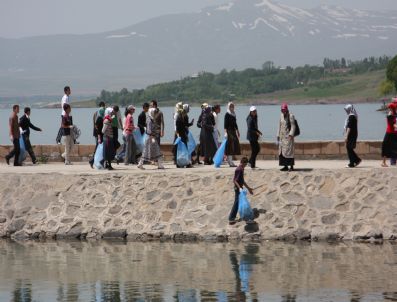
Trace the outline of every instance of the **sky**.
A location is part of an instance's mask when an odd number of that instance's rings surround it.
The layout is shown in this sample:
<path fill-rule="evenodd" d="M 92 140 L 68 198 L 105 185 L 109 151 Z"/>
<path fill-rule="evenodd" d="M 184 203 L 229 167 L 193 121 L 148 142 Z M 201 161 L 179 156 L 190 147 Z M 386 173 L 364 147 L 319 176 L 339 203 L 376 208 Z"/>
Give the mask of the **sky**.
<path fill-rule="evenodd" d="M 58 0 L 0 0 L 0 37 L 7 38 L 15 38 L 31 36 L 70 33 L 80 34 L 101 32 L 123 28 L 151 18 L 166 14 L 189 12 L 195 12 L 207 6 L 216 5 L 228 2 L 230 0 L 70 0 L 66 1 Z M 397 0 L 276 0 L 278 2 L 303 8 L 308 8 L 324 4 L 333 5 L 338 5 L 349 8 L 397 10 Z"/>

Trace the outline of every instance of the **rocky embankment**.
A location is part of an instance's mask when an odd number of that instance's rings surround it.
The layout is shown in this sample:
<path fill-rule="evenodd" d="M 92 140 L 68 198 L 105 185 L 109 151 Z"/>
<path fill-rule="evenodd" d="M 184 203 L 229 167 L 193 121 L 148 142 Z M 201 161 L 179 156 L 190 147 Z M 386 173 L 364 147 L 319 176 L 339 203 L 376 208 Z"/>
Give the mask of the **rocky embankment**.
<path fill-rule="evenodd" d="M 81 174 L 55 174 L 51 173 L 33 174 L 18 173 L 3 175 L 0 181 L 0 236 L 17 239 L 29 239 L 42 238 L 63 239 L 67 238 L 92 239 L 126 238 L 130 240 L 214 240 L 218 241 L 237 240 L 382 240 L 397 240 L 397 169 L 311 170 L 284 174 L 276 170 L 246 171 L 246 181 L 257 188 L 250 198 L 253 207 L 259 209 L 256 224 L 248 225 L 242 222 L 230 227 L 227 220 L 234 196 L 231 179 L 233 174 L 232 168 L 210 171 L 193 170 L 152 171 L 125 173 Z"/>

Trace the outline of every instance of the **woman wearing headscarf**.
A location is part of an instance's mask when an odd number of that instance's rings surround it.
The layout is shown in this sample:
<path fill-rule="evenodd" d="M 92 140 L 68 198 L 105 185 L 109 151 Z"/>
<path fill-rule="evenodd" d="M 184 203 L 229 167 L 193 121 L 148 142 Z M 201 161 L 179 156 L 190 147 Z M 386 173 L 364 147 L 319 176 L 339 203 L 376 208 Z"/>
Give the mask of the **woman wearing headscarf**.
<path fill-rule="evenodd" d="M 135 107 L 131 105 L 127 107 L 127 115 L 125 119 L 123 130 L 123 134 L 125 138 L 126 151 L 124 159 L 124 164 L 127 165 L 132 164 L 136 164 L 136 153 L 137 153 L 136 149 L 136 145 L 134 137 L 133 132 L 135 129 L 139 129 L 134 125 L 133 113 L 135 112 Z"/>
<path fill-rule="evenodd" d="M 293 171 L 295 163 L 294 158 L 294 136 L 296 128 L 296 124 L 294 115 L 290 113 L 288 106 L 285 102 L 281 106 L 281 114 L 279 123 L 278 134 L 277 139 L 279 147 L 279 165 L 284 167 L 280 171 Z M 287 167 L 290 166 L 290 168 Z"/>
<path fill-rule="evenodd" d="M 209 107 L 208 103 L 203 103 L 201 106 L 201 112 L 196 125 L 200 129 L 202 128 L 202 121 L 204 113 L 204 110 L 208 107 Z M 199 164 L 203 164 L 200 162 L 201 150 L 201 131 L 200 131 L 199 144 L 198 142 L 197 149 L 197 156 L 196 163 Z"/>
<path fill-rule="evenodd" d="M 235 106 L 233 102 L 229 102 L 227 111 L 225 115 L 224 122 L 225 138 L 226 136 L 227 140 L 225 151 L 225 155 L 227 156 L 227 160 L 230 167 L 236 167 L 233 161 L 233 155 L 241 155 L 240 143 L 239 142 L 240 135 L 238 127 L 237 122 L 235 111 Z"/>
<path fill-rule="evenodd" d="M 113 109 L 113 108 L 108 107 L 105 111 L 105 116 L 104 118 L 102 131 L 103 135 L 103 150 L 104 154 L 105 168 L 109 170 L 113 170 L 111 163 L 115 156 L 116 152 L 114 144 L 114 132 L 112 126 L 112 121 L 115 117 L 115 113 Z"/>
<path fill-rule="evenodd" d="M 160 129 L 155 124 L 154 120 L 156 116 L 156 108 L 150 108 L 148 112 L 146 131 L 147 136 L 144 147 L 143 153 L 137 168 L 144 169 L 143 165 L 145 161 L 147 162 L 152 161 L 156 161 L 159 169 L 164 169 L 162 162 L 162 154 L 160 148 L 160 146 L 158 142 L 160 138 Z"/>
<path fill-rule="evenodd" d="M 383 158 L 382 167 L 387 167 L 386 160 L 388 158 L 397 158 L 397 124 L 396 120 L 397 112 L 397 104 L 391 102 L 388 106 L 389 112 L 387 118 L 387 127 L 385 136 L 382 145 L 382 156 Z"/>
<path fill-rule="evenodd" d="M 258 154 L 260 151 L 260 146 L 258 142 L 259 138 L 262 134 L 258 129 L 258 125 L 257 110 L 255 106 L 251 106 L 250 108 L 250 112 L 246 120 L 247 122 L 247 139 L 250 143 L 251 149 L 251 156 L 249 160 L 252 169 L 256 169 L 256 158 Z"/>
<path fill-rule="evenodd" d="M 361 163 L 361 159 L 357 155 L 354 150 L 356 148 L 356 144 L 358 135 L 358 115 L 353 105 L 349 104 L 344 107 L 347 117 L 345 124 L 345 140 L 347 152 L 349 159 L 349 164 L 346 166 L 349 168 L 353 168 L 357 166 Z"/>
<path fill-rule="evenodd" d="M 200 144 L 201 148 L 200 147 L 201 155 L 204 159 L 204 165 L 211 165 L 213 162 L 213 158 L 217 150 L 217 146 L 216 145 L 213 134 L 214 130 L 215 122 L 214 116 L 213 116 L 211 107 L 207 106 L 203 111 L 201 118 Z"/>

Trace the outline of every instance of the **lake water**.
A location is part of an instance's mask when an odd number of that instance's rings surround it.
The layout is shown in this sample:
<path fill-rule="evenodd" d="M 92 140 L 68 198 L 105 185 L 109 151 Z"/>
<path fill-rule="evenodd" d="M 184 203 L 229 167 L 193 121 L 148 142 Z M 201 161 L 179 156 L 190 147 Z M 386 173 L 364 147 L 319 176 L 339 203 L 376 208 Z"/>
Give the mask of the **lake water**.
<path fill-rule="evenodd" d="M 19 242 L 0 241 L 0 301 L 38 301 L 43 302 L 62 301 L 124 301 L 218 301 L 315 302 L 337 301 L 344 302 L 366 302 L 397 301 L 397 245 L 387 243 L 382 245 L 373 245 L 346 243 L 332 244 L 307 243 L 295 244 L 276 242 L 267 242 L 260 244 L 219 244 L 211 243 L 187 244 L 165 243 L 89 242 Z"/>
<path fill-rule="evenodd" d="M 298 140 L 304 141 L 323 140 L 339 140 L 343 139 L 343 128 L 346 115 L 343 109 L 344 105 L 296 105 L 289 108 L 295 115 L 299 122 L 301 130 L 301 135 Z M 358 104 L 356 107 L 359 114 L 359 140 L 382 140 L 385 132 L 386 126 L 385 113 L 375 111 L 381 106 L 378 104 Z M 31 120 L 33 124 L 43 129 L 43 133 L 32 131 L 31 140 L 34 144 L 55 144 L 55 139 L 59 129 L 61 112 L 60 109 L 32 109 Z M 259 126 L 264 135 L 263 140 L 268 141 L 275 141 L 276 134 L 280 115 L 280 106 L 258 106 Z M 93 144 L 94 140 L 92 136 L 92 116 L 96 109 L 73 109 L 72 112 L 74 123 L 82 130 L 82 135 L 79 141 L 83 144 Z M 174 108 L 170 107 L 161 108 L 164 114 L 166 127 L 164 142 L 172 142 L 174 133 L 173 126 L 173 118 Z M 0 128 L 0 144 L 10 144 L 8 133 L 8 120 L 11 110 L 0 109 L 0 119 L 3 124 Z M 238 118 L 238 125 L 240 129 L 242 142 L 246 140 L 246 120 L 249 110 L 249 106 L 237 106 L 236 111 Z M 201 111 L 199 107 L 191 109 L 189 116 L 197 121 Z M 223 119 L 227 107 L 223 106 L 220 118 L 221 124 L 221 129 L 223 129 Z M 195 123 L 191 130 L 197 139 L 199 131 Z M 138 109 L 135 115 L 135 121 L 142 110 Z"/>

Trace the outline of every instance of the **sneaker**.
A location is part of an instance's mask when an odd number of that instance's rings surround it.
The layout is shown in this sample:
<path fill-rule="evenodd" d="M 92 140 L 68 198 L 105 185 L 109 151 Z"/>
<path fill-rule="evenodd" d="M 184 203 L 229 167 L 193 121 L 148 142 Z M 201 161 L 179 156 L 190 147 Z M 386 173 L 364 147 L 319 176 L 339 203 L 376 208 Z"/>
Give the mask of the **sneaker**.
<path fill-rule="evenodd" d="M 279 170 L 283 172 L 284 172 L 289 170 L 287 166 L 286 166 L 281 169 Z"/>
<path fill-rule="evenodd" d="M 72 165 L 72 162 L 68 161 L 67 162 L 66 160 L 65 165 Z"/>
<path fill-rule="evenodd" d="M 93 162 L 89 162 L 90 167 L 93 169 L 94 169 L 93 164 Z"/>
<path fill-rule="evenodd" d="M 7 165 L 11 164 L 10 163 L 10 158 L 6 157 L 5 158 Z"/>
<path fill-rule="evenodd" d="M 354 165 L 352 165 L 348 164 L 347 166 L 346 164 L 346 168 L 354 168 Z"/>
<path fill-rule="evenodd" d="M 138 165 L 137 167 L 142 170 L 144 170 L 146 169 L 142 166 L 144 165 Z"/>
<path fill-rule="evenodd" d="M 229 225 L 235 225 L 237 222 L 237 220 L 230 220 L 229 223 Z"/>
<path fill-rule="evenodd" d="M 160 165 L 159 164 L 158 169 L 163 170 L 166 168 L 162 165 Z"/>
<path fill-rule="evenodd" d="M 361 164 L 362 160 L 360 159 L 355 165 L 355 167 L 359 166 Z"/>

